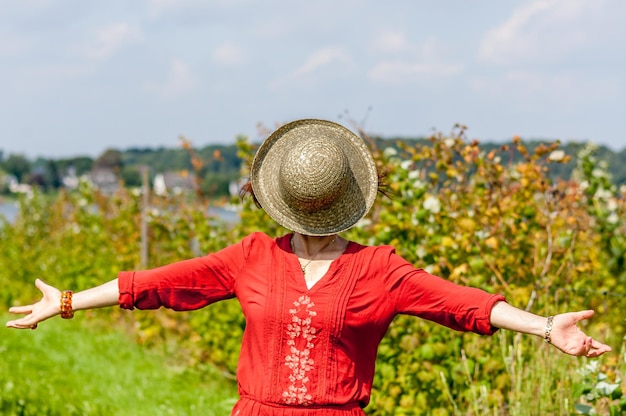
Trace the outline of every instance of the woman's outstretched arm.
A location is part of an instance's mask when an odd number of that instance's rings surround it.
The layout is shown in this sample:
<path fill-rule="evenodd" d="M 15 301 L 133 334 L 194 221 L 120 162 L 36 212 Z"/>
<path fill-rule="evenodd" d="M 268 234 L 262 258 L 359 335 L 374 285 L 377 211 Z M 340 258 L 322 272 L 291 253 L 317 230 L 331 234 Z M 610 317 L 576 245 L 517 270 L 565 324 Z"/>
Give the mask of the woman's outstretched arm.
<path fill-rule="evenodd" d="M 592 317 L 595 311 L 590 310 L 566 313 L 555 315 L 550 325 L 548 318 L 539 316 L 514 307 L 505 302 L 499 302 L 491 310 L 491 324 L 495 327 L 538 336 L 545 339 L 548 335 L 549 342 L 564 353 L 576 356 L 596 357 L 612 350 L 609 346 L 593 339 L 578 328 L 577 323 Z"/>
<path fill-rule="evenodd" d="M 61 298 L 61 291 L 58 289 L 45 283 L 38 278 L 35 283 L 36 287 L 42 292 L 43 296 L 41 300 L 31 305 L 17 306 L 9 308 L 10 313 L 26 315 L 24 317 L 7 322 L 6 326 L 11 328 L 24 329 L 32 329 L 36 328 L 37 324 L 56 315 L 60 314 Z M 119 297 L 118 280 L 115 279 L 102 285 L 72 294 L 72 307 L 73 311 L 99 308 L 117 305 Z"/>

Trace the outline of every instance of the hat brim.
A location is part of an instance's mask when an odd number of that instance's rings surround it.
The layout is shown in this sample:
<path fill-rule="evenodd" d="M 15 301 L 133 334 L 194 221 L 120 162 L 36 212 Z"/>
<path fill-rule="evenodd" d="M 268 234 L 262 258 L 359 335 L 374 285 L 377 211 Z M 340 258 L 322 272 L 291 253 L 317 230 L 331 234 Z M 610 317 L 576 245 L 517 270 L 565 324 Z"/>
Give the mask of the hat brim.
<path fill-rule="evenodd" d="M 361 138 L 343 126 L 326 120 L 306 119 L 292 122 L 280 127 L 265 140 L 259 148 L 252 162 L 250 177 L 255 196 L 262 207 L 272 219 L 286 228 L 305 235 L 318 236 L 332 235 L 347 230 L 365 216 L 375 201 L 378 185 L 378 176 L 375 163 L 367 146 Z M 344 193 L 330 205 L 315 211 L 303 211 L 288 204 L 281 196 L 278 179 L 282 160 L 286 152 L 303 144 L 312 137 L 324 137 L 342 150 L 348 161 L 349 184 Z"/>

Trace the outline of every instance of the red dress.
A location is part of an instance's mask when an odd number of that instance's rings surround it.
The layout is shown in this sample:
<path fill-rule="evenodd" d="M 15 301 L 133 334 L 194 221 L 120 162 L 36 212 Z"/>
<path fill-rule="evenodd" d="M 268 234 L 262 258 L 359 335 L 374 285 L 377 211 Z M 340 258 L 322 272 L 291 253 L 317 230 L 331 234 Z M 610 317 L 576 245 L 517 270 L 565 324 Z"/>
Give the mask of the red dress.
<path fill-rule="evenodd" d="M 236 297 L 240 302 L 246 321 L 237 373 L 240 397 L 231 415 L 247 416 L 364 415 L 362 410 L 369 402 L 378 345 L 396 314 L 415 315 L 461 331 L 471 331 L 481 334 L 492 334 L 496 329 L 489 324 L 492 305 L 505 298 L 474 288 L 459 286 L 416 268 L 399 256 L 388 246 L 369 247 L 350 242 L 343 254 L 332 263 L 326 275 L 308 290 L 298 260 L 289 247 L 291 234 L 273 239 L 262 233 L 254 233 L 235 244 L 215 253 L 146 271 L 124 272 L 119 273 L 120 306 L 124 308 L 154 309 L 162 306 L 176 310 L 194 310 L 220 300 Z"/>

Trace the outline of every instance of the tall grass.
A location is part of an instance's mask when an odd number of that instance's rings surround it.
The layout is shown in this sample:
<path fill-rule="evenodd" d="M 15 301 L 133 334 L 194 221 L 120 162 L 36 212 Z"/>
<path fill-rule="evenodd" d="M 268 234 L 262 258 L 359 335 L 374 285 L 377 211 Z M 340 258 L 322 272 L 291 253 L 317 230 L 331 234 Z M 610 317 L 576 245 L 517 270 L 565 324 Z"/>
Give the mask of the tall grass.
<path fill-rule="evenodd" d="M 232 407 L 237 396 L 235 383 L 222 377 L 217 370 L 192 368 L 156 351 L 147 351 L 119 330 L 95 325 L 88 318 L 77 316 L 72 322 L 55 319 L 42 323 L 36 331 L 19 331 L 0 328 L 0 415 L 82 415 L 156 416 L 161 415 L 225 415 Z M 3 323 L 11 318 L 7 315 L 0 315 Z"/>
<path fill-rule="evenodd" d="M 510 384 L 504 407 L 492 406 L 494 395 L 502 394 L 494 386 L 479 381 L 480 366 L 470 366 L 463 350 L 458 358 L 464 365 L 465 375 L 471 398 L 469 408 L 463 408 L 458 401 L 449 390 L 443 392 L 449 399 L 455 416 L 493 416 L 588 415 L 626 415 L 626 400 L 621 393 L 626 390 L 626 381 L 623 377 L 626 373 L 626 343 L 615 347 L 614 351 L 599 358 L 590 359 L 570 356 L 556 352 L 554 348 L 533 337 L 517 334 L 512 336 L 506 331 L 501 331 L 496 334 L 499 350 L 505 363 Z M 445 375 L 440 374 L 446 386 Z"/>

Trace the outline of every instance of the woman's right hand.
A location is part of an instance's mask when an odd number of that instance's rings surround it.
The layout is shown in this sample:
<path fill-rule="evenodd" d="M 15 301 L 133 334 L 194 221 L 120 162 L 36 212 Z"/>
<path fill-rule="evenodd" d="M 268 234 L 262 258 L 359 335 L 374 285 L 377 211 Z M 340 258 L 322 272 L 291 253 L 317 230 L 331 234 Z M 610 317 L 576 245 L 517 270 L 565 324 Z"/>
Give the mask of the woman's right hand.
<path fill-rule="evenodd" d="M 36 279 L 35 284 L 38 289 L 42 292 L 43 296 L 40 301 L 30 305 L 20 306 L 16 306 L 9 308 L 9 312 L 15 314 L 21 314 L 26 316 L 21 318 L 7 322 L 5 327 L 20 329 L 36 329 L 37 325 L 41 322 L 56 315 L 60 314 L 60 305 L 61 291 L 56 288 L 45 283 L 39 279 Z"/>

